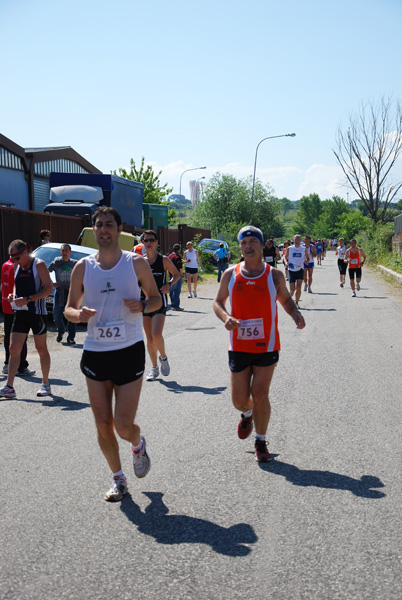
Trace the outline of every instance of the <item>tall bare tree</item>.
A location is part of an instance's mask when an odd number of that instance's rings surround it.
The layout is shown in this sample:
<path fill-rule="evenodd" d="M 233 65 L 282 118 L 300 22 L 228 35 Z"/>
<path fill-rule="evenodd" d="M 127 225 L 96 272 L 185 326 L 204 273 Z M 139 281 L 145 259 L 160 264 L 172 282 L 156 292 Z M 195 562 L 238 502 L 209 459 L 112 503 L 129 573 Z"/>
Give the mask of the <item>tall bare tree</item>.
<path fill-rule="evenodd" d="M 391 202 L 395 199 L 402 186 L 402 182 L 394 179 L 392 171 L 402 152 L 402 109 L 400 101 L 393 102 L 390 98 L 382 98 L 378 104 L 371 100 L 366 104 L 362 104 L 358 113 L 351 116 L 346 129 L 338 128 L 336 139 L 337 148 L 333 152 L 346 177 L 347 181 L 367 208 L 370 218 L 375 222 L 384 222 L 388 220 L 387 210 Z"/>

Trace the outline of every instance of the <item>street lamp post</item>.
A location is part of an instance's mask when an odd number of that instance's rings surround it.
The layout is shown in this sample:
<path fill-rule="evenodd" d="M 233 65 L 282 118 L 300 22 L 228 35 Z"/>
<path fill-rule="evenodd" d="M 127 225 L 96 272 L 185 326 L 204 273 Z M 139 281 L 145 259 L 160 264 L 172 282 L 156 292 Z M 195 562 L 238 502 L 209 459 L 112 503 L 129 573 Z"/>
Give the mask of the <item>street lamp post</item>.
<path fill-rule="evenodd" d="M 251 204 L 250 219 L 250 223 L 251 225 L 252 218 L 253 204 L 254 198 L 255 182 L 256 172 L 257 156 L 259 147 L 262 142 L 266 140 L 271 139 L 283 137 L 294 137 L 297 135 L 294 133 L 289 133 L 291 134 L 286 134 L 274 136 L 267 137 L 262 139 L 258 144 L 256 148 L 255 156 L 254 169 L 253 178 L 252 191 Z"/>
<path fill-rule="evenodd" d="M 194 170 L 205 169 L 208 167 L 205 166 L 201 167 L 187 169 L 181 173 L 180 180 L 179 193 L 181 197 L 181 189 L 182 177 L 186 172 Z"/>

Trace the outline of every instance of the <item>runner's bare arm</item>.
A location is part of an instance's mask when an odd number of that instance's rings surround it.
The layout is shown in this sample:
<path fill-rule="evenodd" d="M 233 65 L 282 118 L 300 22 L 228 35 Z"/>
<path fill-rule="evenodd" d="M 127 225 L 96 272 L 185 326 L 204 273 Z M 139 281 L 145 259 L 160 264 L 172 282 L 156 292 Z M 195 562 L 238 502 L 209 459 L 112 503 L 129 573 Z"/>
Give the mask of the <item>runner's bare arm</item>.
<path fill-rule="evenodd" d="M 223 275 L 220 284 L 219 288 L 213 303 L 213 309 L 217 317 L 225 324 L 225 328 L 230 331 L 235 329 L 241 326 L 241 322 L 237 319 L 233 317 L 227 312 L 226 307 L 226 302 L 229 296 L 229 291 L 228 286 L 234 267 L 226 270 Z"/>
<path fill-rule="evenodd" d="M 162 299 L 160 293 L 159 293 L 150 267 L 147 261 L 140 255 L 134 255 L 133 260 L 134 267 L 138 280 L 139 284 L 146 297 L 146 301 L 138 301 L 134 299 L 123 299 L 126 305 L 132 313 L 143 312 L 146 314 L 158 310 L 162 305 Z"/>
<path fill-rule="evenodd" d="M 96 314 L 96 310 L 84 306 L 80 308 L 84 293 L 83 281 L 85 270 L 85 264 L 83 260 L 80 260 L 75 266 L 71 274 L 70 287 L 69 293 L 64 313 L 65 318 L 73 323 L 88 322 L 90 318 Z"/>
<path fill-rule="evenodd" d="M 277 298 L 280 303 L 284 309 L 293 319 L 298 329 L 303 329 L 305 326 L 305 322 L 303 316 L 297 308 L 295 303 L 291 297 L 286 285 L 285 279 L 283 273 L 279 270 L 273 270 L 273 278 L 277 292 Z"/>

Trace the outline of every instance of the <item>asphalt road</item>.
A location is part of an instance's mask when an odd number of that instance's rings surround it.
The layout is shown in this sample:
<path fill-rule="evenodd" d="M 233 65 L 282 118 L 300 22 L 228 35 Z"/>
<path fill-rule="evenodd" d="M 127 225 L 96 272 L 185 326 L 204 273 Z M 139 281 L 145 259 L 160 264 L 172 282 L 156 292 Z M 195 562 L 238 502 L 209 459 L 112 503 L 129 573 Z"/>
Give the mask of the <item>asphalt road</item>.
<path fill-rule="evenodd" d="M 146 437 L 153 468 L 145 479 L 137 480 L 132 471 L 128 444 L 121 443 L 123 465 L 128 476 L 130 493 L 121 503 L 107 504 L 102 497 L 110 485 L 110 473 L 97 444 L 93 421 L 79 364 L 81 349 L 55 343 L 55 333 L 50 334 L 52 398 L 36 398 L 40 377 L 16 380 L 17 400 L 0 400 L 1 544 L 0 598 L 9 600 L 40 599 L 234 600 L 246 597 L 254 599 L 400 599 L 402 595 L 401 572 L 402 540 L 401 532 L 402 314 L 402 296 L 364 268 L 362 290 L 352 299 L 349 287 L 339 288 L 335 257 L 331 253 L 315 271 L 312 294 L 302 293 L 301 306 L 308 326 L 300 332 L 280 307 L 281 356 L 271 389 L 272 415 L 268 439 L 276 461 L 264 466 L 254 462 L 252 437 L 242 442 L 237 437 L 238 414 L 231 405 L 227 361 L 227 332 L 211 311 L 216 284 L 201 286 L 198 300 L 182 296 L 183 313 L 169 312 L 164 332 L 171 369 L 170 377 L 143 384 L 138 420 Z M 29 353 L 30 367 L 39 369 L 39 360 L 33 348 Z M 82 345 L 84 332 L 76 336 Z"/>

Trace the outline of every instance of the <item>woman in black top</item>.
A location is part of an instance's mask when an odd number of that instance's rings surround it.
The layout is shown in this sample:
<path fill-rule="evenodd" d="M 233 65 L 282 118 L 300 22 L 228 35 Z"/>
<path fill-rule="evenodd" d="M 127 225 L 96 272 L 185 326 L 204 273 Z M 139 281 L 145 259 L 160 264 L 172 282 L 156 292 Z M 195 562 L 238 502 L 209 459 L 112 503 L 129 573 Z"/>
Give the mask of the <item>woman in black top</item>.
<path fill-rule="evenodd" d="M 180 273 L 169 258 L 157 252 L 157 234 L 152 230 L 148 230 L 143 232 L 143 241 L 146 251 L 144 257 L 148 262 L 151 269 L 159 291 L 162 297 L 162 307 L 156 311 L 150 313 L 144 314 L 143 321 L 143 325 L 147 340 L 147 349 L 152 363 L 152 367 L 147 377 L 147 381 L 154 381 L 159 375 L 159 368 L 157 363 L 158 351 L 162 375 L 168 376 L 170 372 L 170 368 L 166 354 L 164 339 L 162 334 L 165 320 L 167 301 L 167 296 L 171 286 L 175 284 L 181 277 Z M 166 281 L 166 270 L 173 276 L 167 283 Z"/>

